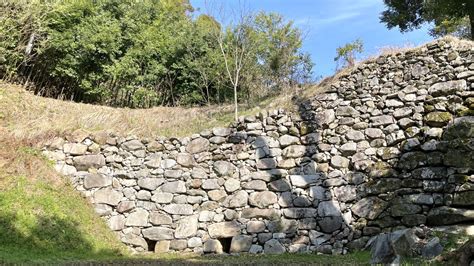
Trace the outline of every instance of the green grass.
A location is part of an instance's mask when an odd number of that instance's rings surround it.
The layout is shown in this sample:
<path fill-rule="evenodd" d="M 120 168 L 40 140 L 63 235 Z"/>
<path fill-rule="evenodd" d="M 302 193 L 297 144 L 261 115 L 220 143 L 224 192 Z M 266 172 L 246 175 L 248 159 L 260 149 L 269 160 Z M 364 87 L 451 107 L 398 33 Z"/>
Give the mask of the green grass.
<path fill-rule="evenodd" d="M 305 254 L 288 254 L 288 253 L 277 255 L 252 255 L 248 254 L 232 255 L 202 255 L 204 256 L 194 255 L 170 254 L 158 256 L 150 256 L 146 259 L 135 258 L 122 260 L 121 262 L 127 262 L 131 264 L 139 262 L 148 263 L 156 262 L 168 264 L 206 265 L 275 265 L 275 264 L 282 265 L 359 265 L 369 265 L 370 255 L 368 252 L 357 252 L 345 255 L 327 255 Z"/>
<path fill-rule="evenodd" d="M 34 262 L 91 259 L 107 259 L 120 257 L 126 255 L 115 236 L 107 228 L 103 221 L 93 213 L 90 205 L 68 186 L 60 188 L 39 180 L 32 183 L 25 177 L 17 176 L 10 179 L 15 182 L 9 189 L 0 193 L 0 248 L 0 262 Z"/>
<path fill-rule="evenodd" d="M 26 263 L 31 262 L 40 263 L 90 259 L 97 260 L 105 260 L 124 257 L 129 255 L 114 233 L 109 230 L 103 220 L 94 213 L 92 206 L 61 177 L 56 174 L 50 163 L 43 158 L 38 151 L 21 145 L 12 144 L 0 140 L 0 145 L 3 149 L 0 153 L 0 263 Z"/>

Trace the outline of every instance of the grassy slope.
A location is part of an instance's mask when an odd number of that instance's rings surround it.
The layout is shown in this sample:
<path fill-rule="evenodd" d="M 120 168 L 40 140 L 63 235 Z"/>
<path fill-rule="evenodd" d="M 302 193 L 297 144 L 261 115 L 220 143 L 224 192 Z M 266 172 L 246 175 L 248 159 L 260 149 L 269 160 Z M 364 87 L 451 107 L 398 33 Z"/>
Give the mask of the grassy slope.
<path fill-rule="evenodd" d="M 11 138 L 7 137 L 8 133 L 0 130 L 0 262 L 22 262 L 33 261 L 38 262 L 47 261 L 83 259 L 89 258 L 98 259 L 107 259 L 120 257 L 128 254 L 124 247 L 120 244 L 116 237 L 107 227 L 103 220 L 95 214 L 91 205 L 74 190 L 65 180 L 54 171 L 51 164 L 36 151 Z"/>
<path fill-rule="evenodd" d="M 66 135 L 76 130 L 91 132 L 109 131 L 122 135 L 128 135 L 132 134 L 145 137 L 168 136 L 183 136 L 192 134 L 204 129 L 216 126 L 229 124 L 233 118 L 232 106 L 216 106 L 191 108 L 169 107 L 158 107 L 147 109 L 139 109 L 117 108 L 70 102 L 36 96 L 22 87 L 0 81 L 0 122 L 16 137 L 29 140 L 42 139 L 60 135 Z M 261 108 L 258 107 L 243 110 L 241 114 L 257 113 Z"/>

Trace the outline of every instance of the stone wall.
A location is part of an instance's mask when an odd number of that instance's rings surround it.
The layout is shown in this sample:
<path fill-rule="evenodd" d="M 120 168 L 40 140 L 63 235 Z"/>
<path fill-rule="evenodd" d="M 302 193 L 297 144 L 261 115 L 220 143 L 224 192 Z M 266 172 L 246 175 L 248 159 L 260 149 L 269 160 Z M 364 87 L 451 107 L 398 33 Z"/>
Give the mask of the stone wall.
<path fill-rule="evenodd" d="M 183 138 L 138 139 L 134 137 L 123 138 L 105 134 L 85 135 L 70 140 L 56 139 L 45 148 L 45 154 L 55 161 L 57 170 L 69 176 L 75 187 L 91 200 L 97 212 L 119 236 L 122 241 L 136 250 L 164 252 L 171 250 L 204 253 L 236 252 L 269 253 L 316 251 L 324 253 L 340 254 L 364 246 L 371 236 L 387 231 L 424 224 L 434 226 L 474 221 L 474 75 L 473 44 L 443 39 L 408 52 L 384 56 L 360 65 L 328 87 L 326 91 L 309 99 L 294 99 L 300 110 L 292 113 L 276 110 L 245 118 L 227 128 L 216 128 Z"/>

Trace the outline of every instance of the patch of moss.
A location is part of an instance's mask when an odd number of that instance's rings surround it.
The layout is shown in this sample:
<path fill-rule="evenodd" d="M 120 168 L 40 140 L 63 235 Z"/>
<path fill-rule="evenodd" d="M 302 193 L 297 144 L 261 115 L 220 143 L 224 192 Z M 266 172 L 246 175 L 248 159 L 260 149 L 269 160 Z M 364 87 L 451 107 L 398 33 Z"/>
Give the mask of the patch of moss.
<path fill-rule="evenodd" d="M 447 112 L 443 112 L 435 111 L 436 112 L 432 112 L 428 113 L 425 117 L 425 120 L 428 125 L 437 127 L 446 125 L 450 121 L 454 118 L 453 117 L 451 113 Z"/>

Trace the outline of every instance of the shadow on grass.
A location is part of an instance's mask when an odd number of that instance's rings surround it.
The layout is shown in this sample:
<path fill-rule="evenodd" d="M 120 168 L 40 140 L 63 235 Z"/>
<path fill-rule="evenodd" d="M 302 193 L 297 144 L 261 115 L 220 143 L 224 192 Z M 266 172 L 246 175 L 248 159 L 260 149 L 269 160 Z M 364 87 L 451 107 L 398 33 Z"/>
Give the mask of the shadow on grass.
<path fill-rule="evenodd" d="M 120 250 L 108 249 L 96 250 L 91 242 L 84 238 L 82 233 L 75 222 L 57 217 L 52 217 L 41 214 L 30 215 L 28 216 L 36 218 L 27 220 L 20 218 L 16 213 L 3 213 L 0 217 L 0 263 L 11 263 L 24 262 L 47 263 L 88 259 L 103 259 L 120 258 L 121 254 Z M 0 195 L 0 205 L 4 204 Z"/>

